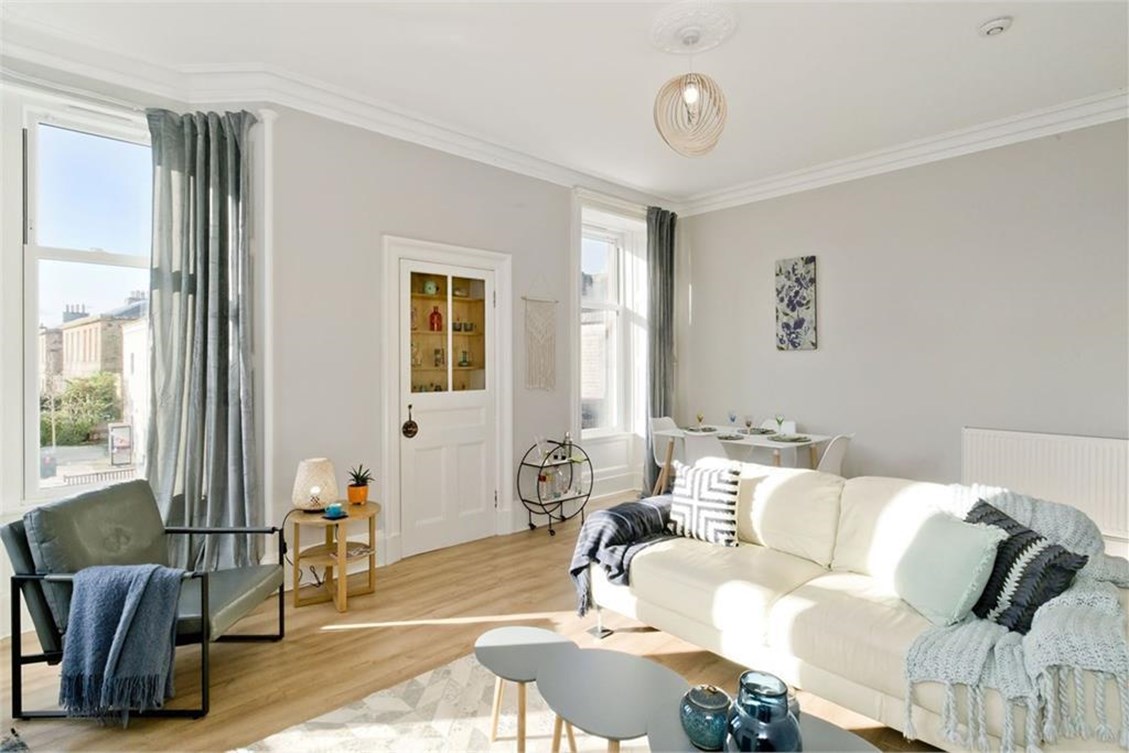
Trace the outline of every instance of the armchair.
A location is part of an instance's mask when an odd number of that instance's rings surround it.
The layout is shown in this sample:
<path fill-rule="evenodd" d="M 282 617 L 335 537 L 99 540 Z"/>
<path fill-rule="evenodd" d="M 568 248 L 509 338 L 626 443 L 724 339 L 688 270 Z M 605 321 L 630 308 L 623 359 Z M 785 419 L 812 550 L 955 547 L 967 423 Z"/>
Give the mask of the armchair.
<path fill-rule="evenodd" d="M 176 645 L 201 645 L 201 699 L 199 707 L 188 709 L 161 709 L 146 711 L 143 716 L 200 718 L 209 712 L 210 641 L 279 641 L 285 633 L 283 557 L 286 547 L 279 527 L 164 527 L 149 483 L 138 480 L 110 486 L 36 508 L 19 520 L 0 528 L 0 534 L 14 569 L 11 581 L 11 626 L 12 718 L 22 719 L 66 717 L 63 710 L 25 710 L 22 705 L 23 666 L 36 663 L 59 664 L 62 660 L 73 574 L 93 565 L 168 564 L 168 535 L 274 534 L 278 540 L 279 564 L 186 572 L 179 600 Z M 227 630 L 277 590 L 278 599 L 278 633 L 228 635 Z M 42 649 L 39 654 L 23 655 L 21 644 L 21 597 L 26 603 Z"/>

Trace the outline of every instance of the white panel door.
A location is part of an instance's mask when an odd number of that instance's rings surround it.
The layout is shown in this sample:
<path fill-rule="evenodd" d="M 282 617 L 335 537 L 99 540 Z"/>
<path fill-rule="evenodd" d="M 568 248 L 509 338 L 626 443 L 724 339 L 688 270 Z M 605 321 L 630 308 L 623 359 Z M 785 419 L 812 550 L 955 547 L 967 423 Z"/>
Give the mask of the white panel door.
<path fill-rule="evenodd" d="M 403 259 L 400 272 L 400 391 L 400 423 L 413 419 L 418 431 L 411 437 L 400 431 L 400 500 L 403 556 L 408 556 L 495 534 L 496 472 L 496 362 L 493 342 L 494 282 L 492 271 Z"/>

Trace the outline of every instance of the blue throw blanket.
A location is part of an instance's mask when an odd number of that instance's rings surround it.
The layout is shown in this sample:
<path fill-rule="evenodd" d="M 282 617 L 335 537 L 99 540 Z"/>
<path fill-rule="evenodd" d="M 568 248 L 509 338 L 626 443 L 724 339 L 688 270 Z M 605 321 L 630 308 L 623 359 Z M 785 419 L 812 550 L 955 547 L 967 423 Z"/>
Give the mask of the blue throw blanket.
<path fill-rule="evenodd" d="M 104 718 L 117 713 L 127 723 L 129 709 L 141 711 L 161 707 L 165 699 L 173 696 L 173 661 L 178 603 L 183 571 L 155 565 L 85 567 L 76 574 L 64 644 L 59 702 L 70 716 Z"/>
<path fill-rule="evenodd" d="M 638 552 L 654 543 L 674 536 L 666 531 L 670 516 L 671 500 L 670 494 L 624 503 L 602 510 L 598 510 L 587 517 L 580 531 L 569 570 L 578 594 L 578 614 L 583 617 L 592 606 L 590 574 L 588 568 L 592 562 L 602 565 L 610 583 L 620 585 L 628 585 L 631 561 Z"/>

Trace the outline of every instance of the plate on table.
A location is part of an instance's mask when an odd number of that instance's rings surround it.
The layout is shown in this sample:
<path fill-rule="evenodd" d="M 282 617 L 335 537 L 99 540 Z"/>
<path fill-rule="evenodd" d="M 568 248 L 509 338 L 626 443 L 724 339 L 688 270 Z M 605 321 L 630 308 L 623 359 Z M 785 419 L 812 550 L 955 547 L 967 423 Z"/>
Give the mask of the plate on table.
<path fill-rule="evenodd" d="M 717 438 L 721 441 L 738 441 L 744 439 L 744 436 L 740 434 L 728 433 L 720 434 Z"/>
<path fill-rule="evenodd" d="M 811 442 L 810 437 L 802 435 L 795 435 L 775 434 L 767 438 L 770 440 L 776 442 L 789 443 L 802 443 Z"/>
<path fill-rule="evenodd" d="M 710 433 L 717 432 L 717 428 L 712 426 L 704 426 L 700 427 L 683 427 L 684 431 L 692 433 Z"/>
<path fill-rule="evenodd" d="M 765 435 L 774 434 L 776 430 L 760 427 L 754 427 L 746 429 L 740 429 L 739 432 L 748 435 Z"/>

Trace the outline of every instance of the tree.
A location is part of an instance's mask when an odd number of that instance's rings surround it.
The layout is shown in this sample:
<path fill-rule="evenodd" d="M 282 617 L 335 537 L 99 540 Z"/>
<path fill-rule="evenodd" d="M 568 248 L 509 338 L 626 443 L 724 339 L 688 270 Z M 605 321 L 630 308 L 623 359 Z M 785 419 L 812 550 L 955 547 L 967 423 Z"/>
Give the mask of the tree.
<path fill-rule="evenodd" d="M 87 377 L 69 379 L 61 395 L 56 396 L 48 394 L 41 397 L 41 445 L 48 446 L 52 444 L 52 420 L 55 428 L 55 442 L 59 445 L 74 445 L 88 442 L 93 431 L 101 425 L 121 418 L 121 404 L 117 376 L 110 372 L 99 372 Z"/>

